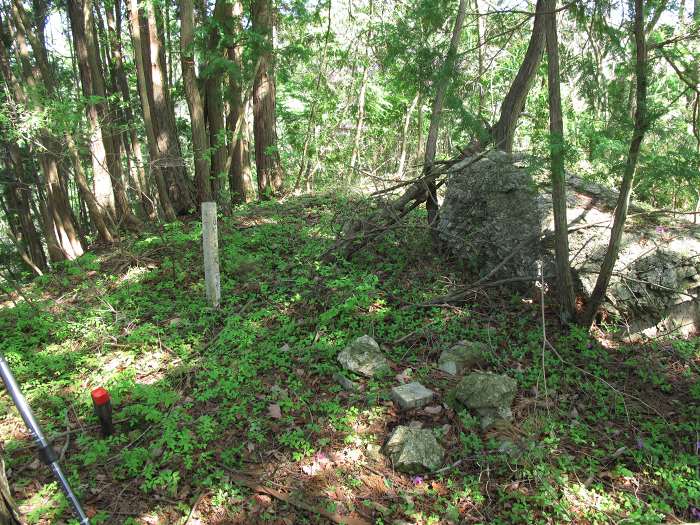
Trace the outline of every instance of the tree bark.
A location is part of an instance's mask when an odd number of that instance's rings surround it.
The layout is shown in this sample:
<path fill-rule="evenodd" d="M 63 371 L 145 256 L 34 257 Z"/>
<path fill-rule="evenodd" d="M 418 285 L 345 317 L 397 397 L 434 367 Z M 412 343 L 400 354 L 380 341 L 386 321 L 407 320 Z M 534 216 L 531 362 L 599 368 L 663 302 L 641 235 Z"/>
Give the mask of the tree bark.
<path fill-rule="evenodd" d="M 209 35 L 208 44 L 208 59 L 207 70 L 204 82 L 205 98 L 205 115 L 208 128 L 210 148 L 212 152 L 210 174 L 213 200 L 219 201 L 221 184 L 226 177 L 228 156 L 224 115 L 223 94 L 223 78 L 226 72 L 225 68 L 217 66 L 216 59 L 226 58 L 227 52 L 221 28 L 232 22 L 228 17 L 228 12 L 230 11 L 229 2 L 225 0 L 216 0 L 213 15 L 215 22 Z"/>
<path fill-rule="evenodd" d="M 634 128 L 617 203 L 607 251 L 604 258 L 596 283 L 583 318 L 583 325 L 590 327 L 594 321 L 598 310 L 604 299 L 619 252 L 635 176 L 636 168 L 643 140 L 648 127 L 647 104 L 647 52 L 644 17 L 644 0 L 634 0 L 634 38 L 636 54 L 635 64 L 636 84 L 636 107 L 634 117 Z"/>
<path fill-rule="evenodd" d="M 0 525 L 21 525 L 21 521 L 18 509 L 12 497 L 5 471 L 5 465 L 3 460 L 0 456 Z"/>
<path fill-rule="evenodd" d="M 98 108 L 104 102 L 104 92 L 101 99 L 95 88 L 91 68 L 91 62 L 88 56 L 88 45 L 86 35 L 86 25 L 84 8 L 91 7 L 80 0 L 68 0 L 67 4 L 73 39 L 74 48 L 79 70 L 83 95 L 86 101 L 85 110 L 89 126 L 88 145 L 90 153 L 93 171 L 93 191 L 99 206 L 108 213 L 115 221 L 117 216 L 112 181 L 108 168 L 107 155 L 102 127 L 101 115 L 104 115 L 105 111 Z"/>
<path fill-rule="evenodd" d="M 128 155 L 131 160 L 131 176 L 139 196 L 143 210 L 148 218 L 152 220 L 156 218 L 156 211 L 150 193 L 149 185 L 146 176 L 141 145 L 134 123 L 134 116 L 132 108 L 130 90 L 124 66 L 121 24 L 122 16 L 120 0 L 115 0 L 113 13 L 109 6 L 105 5 L 108 29 L 111 42 L 111 60 L 116 83 L 123 102 L 123 125 L 128 131 L 123 132 L 123 141 Z"/>
<path fill-rule="evenodd" d="M 350 170 L 349 179 L 355 179 L 357 174 L 356 175 L 357 164 L 359 160 L 359 152 L 360 150 L 364 125 L 366 94 L 369 71 L 369 66 L 365 64 L 363 71 L 357 102 L 358 109 L 357 118 L 350 163 Z"/>
<path fill-rule="evenodd" d="M 478 100 L 478 109 L 477 113 L 480 119 L 483 119 L 484 107 L 484 100 L 483 77 L 485 69 L 484 68 L 484 57 L 483 40 L 485 29 L 484 17 L 481 16 L 479 6 L 479 0 L 473 0 L 473 5 L 476 19 L 475 24 L 477 44 L 477 78 Z"/>
<path fill-rule="evenodd" d="M 304 141 L 298 175 L 294 187 L 295 191 L 300 187 L 302 178 L 306 174 L 311 174 L 312 155 L 308 152 L 312 138 L 315 134 L 316 128 L 316 117 L 320 95 L 320 87 L 322 78 L 325 76 L 328 51 L 328 47 L 332 21 L 332 0 L 328 0 L 327 23 L 324 39 L 324 45 L 315 82 L 315 87 L 312 96 L 311 108 L 307 123 L 307 128 Z M 308 175 L 305 180 L 310 183 L 310 178 Z M 309 189 L 307 183 L 307 190 Z"/>
<path fill-rule="evenodd" d="M 411 119 L 420 97 L 420 93 L 416 93 L 415 97 L 407 109 L 402 129 L 400 144 L 400 149 L 398 165 L 396 175 L 399 179 L 404 175 L 407 153 L 407 146 Z"/>
<path fill-rule="evenodd" d="M 71 159 L 76 183 L 83 199 L 87 204 L 90 211 L 90 218 L 98 233 L 98 239 L 107 242 L 113 242 L 113 234 L 116 230 L 108 209 L 101 206 L 87 183 L 77 146 L 69 132 L 65 132 L 63 136 Z M 56 96 L 56 89 L 53 79 L 53 73 L 49 65 L 44 33 L 42 24 L 35 31 L 30 30 L 28 18 L 24 12 L 20 2 L 16 2 L 15 8 L 17 15 L 22 21 L 25 31 L 34 51 L 37 61 L 40 78 L 49 96 Z M 42 2 L 34 2 L 35 7 L 40 10 L 46 5 Z"/>
<path fill-rule="evenodd" d="M 524 109 L 526 98 L 542 58 L 545 45 L 544 18 L 544 0 L 537 0 L 536 8 L 531 36 L 525 56 L 508 92 L 501 105 L 499 120 L 494 127 L 492 133 L 493 143 L 496 148 L 508 152 L 512 152 L 515 132 L 520 115 Z"/>
<path fill-rule="evenodd" d="M 560 86 L 560 75 L 556 11 L 556 0 L 545 0 L 545 23 L 546 43 L 548 62 L 548 89 L 550 120 L 550 158 L 555 240 L 555 248 L 556 270 L 561 317 L 564 322 L 575 320 L 576 310 L 576 302 L 573 281 L 569 261 L 568 229 L 565 172 L 564 153 L 564 133 Z"/>
<path fill-rule="evenodd" d="M 151 64 L 148 46 L 148 29 L 144 19 L 139 11 L 138 0 L 129 0 L 129 20 L 137 77 L 137 84 L 149 151 L 149 170 L 153 174 L 156 185 L 161 210 L 166 221 L 171 222 L 176 220 L 176 213 L 169 194 L 163 171 L 160 166 L 160 152 L 158 147 L 157 134 L 152 113 L 153 109 L 151 102 L 152 97 L 149 93 Z"/>
<path fill-rule="evenodd" d="M 209 140 L 204 115 L 204 106 L 197 82 L 195 67 L 193 47 L 194 43 L 194 20 L 192 0 L 180 0 L 181 33 L 180 38 L 182 71 L 184 87 L 191 120 L 192 140 L 194 155 L 195 177 L 199 202 L 211 202 L 212 196 L 210 174 L 210 162 L 207 156 L 209 152 Z"/>
<path fill-rule="evenodd" d="M 432 107 L 430 125 L 426 145 L 424 163 L 424 171 L 426 175 L 432 168 L 436 157 L 438 135 L 442 110 L 446 93 L 454 68 L 466 12 L 467 0 L 460 0 L 448 52 L 438 78 L 436 92 Z M 426 208 L 428 217 L 428 225 L 431 230 L 431 235 L 435 243 L 439 241 L 436 228 L 438 218 L 438 210 L 437 191 L 434 179 L 429 179 L 427 186 Z"/>
<path fill-rule="evenodd" d="M 227 131 L 230 137 L 230 141 L 227 160 L 230 196 L 232 206 L 247 202 L 252 198 L 253 190 L 251 175 L 249 145 L 249 128 L 246 116 L 246 110 L 248 103 L 248 98 L 245 93 L 242 56 L 243 50 L 236 36 L 242 29 L 243 6 L 239 0 L 231 2 L 224 2 L 224 12 L 222 17 L 226 22 L 221 24 L 224 29 L 226 38 L 230 43 L 226 50 L 228 59 L 232 62 L 236 69 L 236 74 L 228 74 L 227 94 L 229 109 L 227 120 Z"/>
<path fill-rule="evenodd" d="M 95 187 L 95 195 L 99 204 L 111 214 L 115 221 L 134 231 L 140 231 L 142 223 L 132 212 L 123 182 L 119 136 L 114 132 L 113 117 L 118 111 L 109 105 L 100 53 L 100 47 L 95 28 L 92 0 L 69 0 L 68 4 L 74 43 L 84 96 L 87 101 L 86 110 L 90 124 L 90 149 L 92 158 Z M 101 178 L 98 184 L 98 171 Z M 108 207 L 104 202 L 110 202 Z"/>
<path fill-rule="evenodd" d="M 73 260 L 84 253 L 80 237 L 62 180 L 65 178 L 59 168 L 59 160 L 57 154 L 60 148 L 56 140 L 47 129 L 41 128 L 39 132 L 39 141 L 42 147 L 38 156 L 41 169 L 44 176 L 45 206 L 46 213 L 42 215 L 44 222 L 44 229 L 50 261 Z M 3 74 L 19 104 L 25 104 L 40 112 L 44 110 L 40 91 L 49 89 L 52 84 L 51 78 L 43 78 L 41 69 L 32 64 L 29 46 L 26 40 L 27 30 L 23 21 L 25 17 L 20 4 L 16 2 L 12 7 L 14 30 L 13 34 L 5 34 L 5 27 L 1 22 L 4 47 L 1 54 Z M 9 67 L 9 58 L 6 52 L 13 40 L 17 47 L 24 80 L 33 96 L 30 100 Z M 43 58 L 38 58 L 40 65 Z"/>
<path fill-rule="evenodd" d="M 175 121 L 174 111 L 165 74 L 167 68 L 165 54 L 161 39 L 162 25 L 158 21 L 160 14 L 152 2 L 146 2 L 146 15 L 148 42 L 147 48 L 150 67 L 150 74 L 146 85 L 159 155 L 157 161 L 161 169 L 168 188 L 168 194 L 177 214 L 183 214 L 196 210 L 194 191 L 191 182 L 187 177 L 184 161 L 182 157 Z"/>
<path fill-rule="evenodd" d="M 15 225 L 15 237 L 18 247 L 24 254 L 25 261 L 32 271 L 39 275 L 47 270 L 48 266 L 41 242 L 41 238 L 35 227 L 31 212 L 29 193 L 31 188 L 26 182 L 25 170 L 21 150 L 15 142 L 8 142 L 6 146 L 14 179 L 8 182 L 5 189 L 8 215 L 8 222 Z"/>
<path fill-rule="evenodd" d="M 276 126 L 276 90 L 274 69 L 273 20 L 274 16 L 272 0 L 253 0 L 252 7 L 252 29 L 258 36 L 259 42 L 255 47 L 255 53 L 258 57 L 259 63 L 253 87 L 253 107 L 255 150 L 256 169 L 258 185 L 259 198 L 269 198 L 278 192 L 282 185 L 282 178 Z"/>

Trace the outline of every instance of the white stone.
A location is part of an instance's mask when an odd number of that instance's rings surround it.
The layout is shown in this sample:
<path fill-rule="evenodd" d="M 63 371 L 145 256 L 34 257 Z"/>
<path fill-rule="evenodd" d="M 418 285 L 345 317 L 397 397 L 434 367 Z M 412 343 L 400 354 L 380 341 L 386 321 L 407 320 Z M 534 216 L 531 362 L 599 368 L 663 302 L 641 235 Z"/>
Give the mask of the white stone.
<path fill-rule="evenodd" d="M 392 388 L 391 394 L 394 401 L 404 410 L 409 409 L 422 407 L 430 403 L 434 397 L 434 392 L 428 389 L 418 382 L 412 382 Z"/>

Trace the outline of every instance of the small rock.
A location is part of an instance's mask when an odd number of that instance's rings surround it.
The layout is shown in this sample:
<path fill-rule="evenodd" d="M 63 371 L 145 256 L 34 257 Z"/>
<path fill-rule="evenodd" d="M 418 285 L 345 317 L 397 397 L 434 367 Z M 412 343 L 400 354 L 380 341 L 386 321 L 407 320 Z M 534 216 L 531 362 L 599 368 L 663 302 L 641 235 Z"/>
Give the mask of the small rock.
<path fill-rule="evenodd" d="M 285 343 L 280 349 L 281 352 L 285 352 L 285 353 L 290 351 L 291 349 L 290 345 L 287 343 Z"/>
<path fill-rule="evenodd" d="M 340 385 L 344 390 L 349 392 L 356 393 L 361 392 L 361 386 L 357 383 L 347 378 L 339 373 L 334 373 L 333 377 Z"/>
<path fill-rule="evenodd" d="M 490 349 L 486 344 L 479 342 L 472 342 L 464 340 L 459 342 L 449 349 L 443 351 L 438 360 L 438 366 L 440 370 L 452 375 L 457 375 L 461 374 L 465 371 L 473 368 L 478 365 L 485 363 L 485 357 Z"/>
<path fill-rule="evenodd" d="M 383 450 L 390 458 L 396 470 L 410 474 L 416 474 L 422 472 L 435 470 L 441 466 L 444 456 L 444 449 L 438 442 L 431 430 L 425 429 L 416 429 L 405 426 L 399 426 L 393 432 Z"/>
<path fill-rule="evenodd" d="M 419 429 L 423 428 L 423 422 L 418 420 L 414 420 L 410 421 L 408 426 L 412 429 Z"/>
<path fill-rule="evenodd" d="M 428 389 L 418 382 L 412 382 L 392 388 L 391 395 L 393 400 L 404 410 L 423 407 L 431 402 L 435 396 L 434 392 Z"/>
<path fill-rule="evenodd" d="M 508 376 L 485 372 L 473 372 L 463 378 L 455 389 L 455 397 L 468 408 L 474 410 L 482 417 L 481 424 L 483 429 L 490 427 L 499 419 L 509 421 L 513 418 L 512 412 L 510 407 L 514 398 L 517 387 L 516 381 Z"/>
<path fill-rule="evenodd" d="M 366 457 L 376 462 L 380 462 L 382 458 L 381 455 L 381 448 L 378 444 L 368 443 L 366 446 Z"/>
<path fill-rule="evenodd" d="M 279 404 L 270 404 L 268 407 L 268 416 L 274 419 L 281 419 L 282 415 L 281 408 Z"/>
<path fill-rule="evenodd" d="M 441 405 L 433 405 L 431 406 L 426 406 L 424 409 L 425 412 L 430 415 L 439 415 L 442 411 L 443 409 Z"/>
<path fill-rule="evenodd" d="M 342 351 L 338 356 L 338 360 L 344 368 L 353 372 L 369 377 L 390 373 L 390 368 L 387 360 L 381 352 L 379 346 L 374 339 L 366 335 L 355 340 Z"/>

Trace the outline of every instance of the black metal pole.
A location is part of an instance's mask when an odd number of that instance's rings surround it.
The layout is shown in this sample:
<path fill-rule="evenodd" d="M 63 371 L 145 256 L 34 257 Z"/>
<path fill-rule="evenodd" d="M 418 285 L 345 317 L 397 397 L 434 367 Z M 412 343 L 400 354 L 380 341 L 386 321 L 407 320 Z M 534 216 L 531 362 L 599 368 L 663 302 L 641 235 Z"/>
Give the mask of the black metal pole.
<path fill-rule="evenodd" d="M 9 367 L 4 357 L 0 353 L 0 374 L 7 390 L 21 416 L 32 435 L 37 445 L 40 458 L 48 465 L 70 504 L 81 525 L 90 525 L 89 520 L 72 490 L 60 466 L 55 452 L 45 437 Z"/>

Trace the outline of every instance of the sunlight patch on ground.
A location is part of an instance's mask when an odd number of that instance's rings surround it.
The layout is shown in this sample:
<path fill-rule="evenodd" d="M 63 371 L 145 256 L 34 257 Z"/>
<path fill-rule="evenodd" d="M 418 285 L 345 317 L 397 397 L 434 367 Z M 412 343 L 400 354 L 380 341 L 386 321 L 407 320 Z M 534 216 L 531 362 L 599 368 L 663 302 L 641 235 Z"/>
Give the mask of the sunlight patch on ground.
<path fill-rule="evenodd" d="M 150 269 L 146 267 L 132 267 L 127 270 L 127 272 L 120 277 L 116 283 L 121 284 L 128 282 L 134 282 L 138 280 L 150 272 Z"/>

